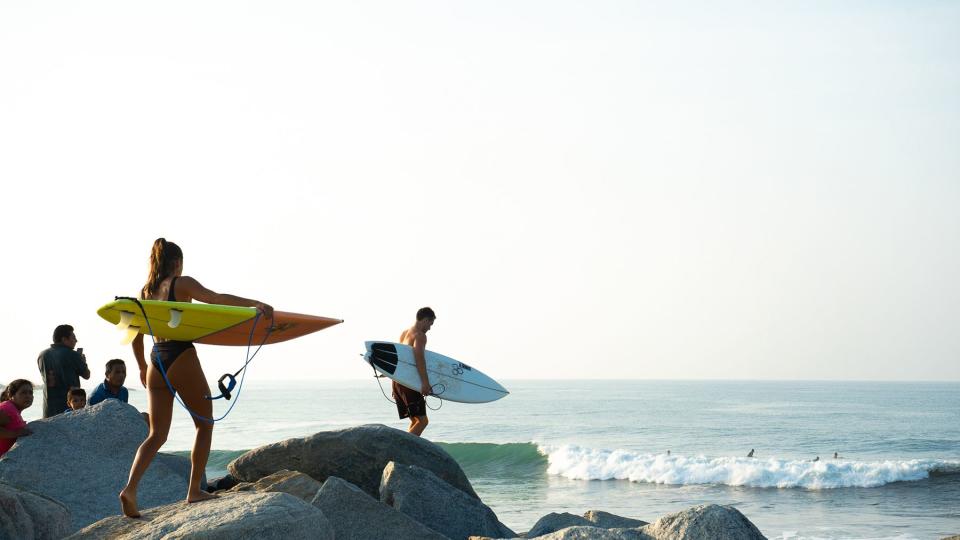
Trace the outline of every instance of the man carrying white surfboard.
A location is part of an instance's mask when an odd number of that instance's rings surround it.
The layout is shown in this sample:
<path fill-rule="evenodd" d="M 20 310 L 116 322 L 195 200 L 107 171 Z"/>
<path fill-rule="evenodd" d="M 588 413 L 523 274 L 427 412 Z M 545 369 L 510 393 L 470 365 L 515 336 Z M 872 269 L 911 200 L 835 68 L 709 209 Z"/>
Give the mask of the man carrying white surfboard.
<path fill-rule="evenodd" d="M 433 394 L 426 367 L 425 354 L 427 339 L 426 334 L 430 329 L 436 318 L 434 311 L 427 306 L 417 311 L 415 324 L 402 332 L 399 342 L 412 347 L 417 370 L 420 376 L 421 386 L 419 390 L 408 388 L 394 381 L 392 385 L 394 399 L 401 419 L 410 418 L 409 432 L 420 437 L 428 424 L 425 396 Z"/>

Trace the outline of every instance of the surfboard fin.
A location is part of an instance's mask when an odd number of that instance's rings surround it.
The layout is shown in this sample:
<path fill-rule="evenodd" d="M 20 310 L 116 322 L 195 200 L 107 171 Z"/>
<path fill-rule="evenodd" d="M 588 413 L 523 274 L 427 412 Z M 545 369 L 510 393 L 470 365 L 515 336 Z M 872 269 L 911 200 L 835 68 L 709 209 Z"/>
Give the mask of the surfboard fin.
<path fill-rule="evenodd" d="M 120 321 L 115 325 L 119 330 L 124 331 L 129 327 L 133 319 L 135 313 L 124 311 L 121 312 Z"/>
<path fill-rule="evenodd" d="M 128 326 L 125 330 L 125 334 L 121 342 L 122 345 L 129 345 L 133 340 L 139 333 L 140 328 L 136 326 Z"/>
<path fill-rule="evenodd" d="M 167 324 L 171 328 L 175 329 L 180 325 L 182 318 L 182 311 L 174 309 L 170 309 L 170 319 Z"/>

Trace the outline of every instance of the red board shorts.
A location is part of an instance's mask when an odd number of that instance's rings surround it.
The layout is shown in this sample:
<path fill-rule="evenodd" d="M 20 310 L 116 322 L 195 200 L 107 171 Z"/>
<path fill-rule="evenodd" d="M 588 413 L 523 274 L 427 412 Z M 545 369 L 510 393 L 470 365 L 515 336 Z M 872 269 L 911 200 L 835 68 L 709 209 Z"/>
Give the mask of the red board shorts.
<path fill-rule="evenodd" d="M 424 396 L 420 392 L 408 388 L 393 381 L 392 390 L 393 388 L 393 396 L 396 402 L 399 418 L 426 416 L 426 405 Z"/>

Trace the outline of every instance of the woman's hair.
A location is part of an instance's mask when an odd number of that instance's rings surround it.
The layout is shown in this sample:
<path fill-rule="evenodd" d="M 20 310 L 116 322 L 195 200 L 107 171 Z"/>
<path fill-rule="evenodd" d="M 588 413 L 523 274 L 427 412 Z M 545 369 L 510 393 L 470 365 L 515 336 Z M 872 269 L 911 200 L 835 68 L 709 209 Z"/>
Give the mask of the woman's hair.
<path fill-rule="evenodd" d="M 18 379 L 9 383 L 0 394 L 0 402 L 6 401 L 12 398 L 24 385 L 32 387 L 32 383 L 30 381 L 23 379 Z"/>
<path fill-rule="evenodd" d="M 148 279 L 141 292 L 141 297 L 146 299 L 155 294 L 157 291 L 161 282 L 172 274 L 177 265 L 183 258 L 182 251 L 175 243 L 166 241 L 164 238 L 158 238 L 153 244 L 150 260 L 149 267 Z"/>

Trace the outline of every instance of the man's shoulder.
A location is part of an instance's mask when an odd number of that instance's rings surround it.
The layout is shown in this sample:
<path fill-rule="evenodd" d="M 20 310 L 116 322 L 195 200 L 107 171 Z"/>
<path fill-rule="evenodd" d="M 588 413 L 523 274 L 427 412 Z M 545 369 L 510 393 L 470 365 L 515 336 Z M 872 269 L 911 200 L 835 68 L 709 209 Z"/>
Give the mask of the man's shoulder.
<path fill-rule="evenodd" d="M 52 345 L 40 353 L 39 358 L 45 360 L 58 360 L 72 357 L 71 353 L 77 354 L 79 357 L 79 353 L 67 347 L 63 346 Z"/>
<path fill-rule="evenodd" d="M 94 405 L 106 399 L 106 392 L 104 383 L 100 383 L 90 394 L 87 400 L 87 405 Z"/>

